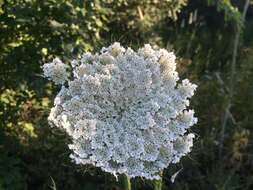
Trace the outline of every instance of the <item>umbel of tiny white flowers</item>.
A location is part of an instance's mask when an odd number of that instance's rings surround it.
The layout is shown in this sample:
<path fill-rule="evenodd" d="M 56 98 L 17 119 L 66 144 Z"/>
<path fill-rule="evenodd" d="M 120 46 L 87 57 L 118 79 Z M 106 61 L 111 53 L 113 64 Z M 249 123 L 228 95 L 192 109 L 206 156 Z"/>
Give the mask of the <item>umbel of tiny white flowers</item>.
<path fill-rule="evenodd" d="M 194 134 L 188 134 L 187 129 L 196 124 L 197 120 L 194 116 L 194 110 L 186 110 L 189 103 L 189 98 L 193 96 L 197 86 L 186 79 L 178 84 L 179 77 L 176 71 L 175 56 L 173 52 L 168 52 L 164 49 L 154 50 L 147 44 L 136 52 L 129 48 L 125 49 L 117 42 L 108 47 L 104 47 L 98 54 L 83 53 L 81 60 L 72 60 L 70 69 L 58 59 L 54 59 L 51 63 L 44 64 L 44 75 L 57 84 L 63 85 L 56 97 L 48 119 L 52 125 L 63 129 L 73 139 L 69 147 L 73 151 L 70 157 L 78 164 L 91 164 L 115 175 L 124 174 L 129 178 L 140 176 L 149 179 L 159 179 L 158 172 L 169 166 L 169 164 L 179 162 L 181 157 L 189 153 L 193 144 Z"/>

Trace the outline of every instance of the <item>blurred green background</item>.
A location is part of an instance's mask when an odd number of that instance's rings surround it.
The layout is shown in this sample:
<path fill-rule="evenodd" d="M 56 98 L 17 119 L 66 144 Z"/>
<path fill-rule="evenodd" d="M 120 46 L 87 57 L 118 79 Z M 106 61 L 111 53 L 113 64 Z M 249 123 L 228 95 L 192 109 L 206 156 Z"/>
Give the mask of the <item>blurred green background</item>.
<path fill-rule="evenodd" d="M 70 152 L 67 147 L 68 139 L 62 132 L 48 127 L 47 118 L 54 98 L 58 89 L 42 77 L 42 65 L 57 56 L 67 63 L 79 56 L 85 51 L 95 52 L 117 40 L 124 46 L 130 46 L 136 49 L 149 42 L 153 47 L 171 49 L 177 54 L 178 71 L 181 78 L 188 78 L 199 86 L 196 94 L 192 99 L 191 107 L 195 109 L 199 122 L 191 129 L 197 136 L 192 152 L 177 165 L 173 165 L 164 171 L 163 184 L 163 189 L 182 190 L 248 190 L 253 189 L 253 13 L 252 0 L 247 13 L 246 20 L 243 24 L 242 13 L 245 1 L 239 0 L 108 0 L 0 0 L 0 190 L 24 190 L 28 189 L 37 190 L 55 189 L 66 190 L 120 190 L 120 185 L 112 176 L 103 172 L 96 168 L 78 166 L 72 163 L 68 156 Z M 230 80 L 232 75 L 231 68 L 235 35 L 238 27 L 243 27 L 239 40 L 238 53 L 235 72 L 235 79 L 232 84 L 233 88 L 233 94 L 225 128 L 223 125 L 231 88 Z M 152 183 L 141 179 L 133 179 L 133 189 L 152 189 Z M 171 184 L 170 177 L 183 167 L 176 179 L 175 183 Z"/>

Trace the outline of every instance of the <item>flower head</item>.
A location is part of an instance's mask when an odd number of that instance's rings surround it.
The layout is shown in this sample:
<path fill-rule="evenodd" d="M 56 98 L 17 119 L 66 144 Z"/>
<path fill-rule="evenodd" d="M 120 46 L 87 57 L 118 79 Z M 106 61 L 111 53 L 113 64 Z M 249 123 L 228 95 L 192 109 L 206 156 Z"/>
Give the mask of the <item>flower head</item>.
<path fill-rule="evenodd" d="M 197 86 L 186 79 L 178 84 L 179 77 L 176 71 L 175 56 L 173 52 L 168 53 L 165 49 L 153 50 L 149 44 L 135 52 L 130 48 L 124 49 L 118 42 L 110 46 L 101 50 L 100 54 L 94 54 L 84 53 L 81 59 L 72 61 L 73 79 L 68 79 L 69 75 L 66 71 L 66 66 L 58 60 L 44 66 L 45 76 L 50 78 L 57 84 L 62 84 L 62 88 L 55 100 L 55 105 L 52 109 L 49 118 L 50 123 L 65 130 L 72 139 L 72 144 L 68 146 L 74 152 L 69 156 L 78 164 L 91 164 L 115 175 L 124 173 L 130 178 L 140 176 L 149 179 L 158 179 L 156 173 L 165 168 L 171 163 L 176 163 L 183 156 L 190 152 L 194 135 L 187 133 L 187 129 L 197 123 L 193 110 L 185 110 L 189 104 L 189 99 L 194 93 Z"/>
<path fill-rule="evenodd" d="M 56 58 L 50 63 L 44 64 L 43 66 L 44 76 L 48 78 L 54 82 L 56 84 L 62 84 L 68 79 L 69 75 L 70 74 L 66 71 L 67 67 L 66 65 L 61 62 L 62 61 L 57 58 Z"/>

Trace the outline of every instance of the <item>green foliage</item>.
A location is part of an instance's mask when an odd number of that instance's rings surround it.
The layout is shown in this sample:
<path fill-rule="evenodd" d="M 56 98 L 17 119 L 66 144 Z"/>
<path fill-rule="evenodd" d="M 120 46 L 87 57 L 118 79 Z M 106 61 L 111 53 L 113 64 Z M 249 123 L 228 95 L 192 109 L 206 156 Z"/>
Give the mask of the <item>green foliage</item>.
<path fill-rule="evenodd" d="M 174 27 L 163 27 L 160 37 L 162 38 L 163 45 L 176 50 L 178 55 L 192 61 L 195 72 L 201 74 L 207 71 L 216 71 L 220 69 L 223 69 L 229 65 L 233 52 L 233 44 L 236 26 L 242 26 L 242 16 L 238 9 L 242 10 L 245 1 L 236 2 L 238 1 L 231 2 L 227 0 L 212 1 L 206 0 L 196 0 L 194 1 L 189 1 L 187 6 L 181 9 L 182 14 L 179 14 L 177 22 L 174 23 Z M 169 26 L 171 22 L 167 21 L 164 21 L 163 26 Z M 248 23 L 244 26 L 249 28 L 244 32 L 250 32 Z M 248 40 L 252 35 L 247 34 Z M 233 7 L 231 3 L 235 4 Z"/>
<path fill-rule="evenodd" d="M 7 149 L 7 147 L 0 147 L 0 152 L 1 156 L 0 161 L 0 177 L 1 175 L 0 182 L 0 190 L 7 190 L 25 189 L 23 190 L 27 189 L 26 178 L 27 180 L 27 174 L 23 175 L 22 166 L 22 161 L 15 155 L 9 155 L 9 152 L 5 150 L 4 149 L 4 148 Z"/>
<path fill-rule="evenodd" d="M 123 44 L 129 44 L 129 42 L 134 44 L 141 45 L 145 43 L 161 44 L 159 36 L 159 30 L 156 28 L 162 27 L 163 21 L 166 20 L 177 20 L 177 13 L 179 13 L 182 7 L 186 5 L 187 1 L 183 0 L 161 0 L 163 1 L 155 0 L 138 0 L 140 1 L 132 0 L 111 0 L 111 15 L 109 19 L 108 25 L 111 33 L 103 33 L 103 37 L 109 39 L 113 37 L 120 40 Z"/>
<path fill-rule="evenodd" d="M 227 23 L 229 21 L 238 25 L 241 27 L 243 24 L 242 18 L 242 14 L 239 11 L 237 7 L 233 6 L 230 0 L 221 0 L 217 1 L 211 0 L 207 0 L 209 6 L 215 6 L 217 7 L 217 11 L 221 11 L 224 12 L 224 19 Z"/>

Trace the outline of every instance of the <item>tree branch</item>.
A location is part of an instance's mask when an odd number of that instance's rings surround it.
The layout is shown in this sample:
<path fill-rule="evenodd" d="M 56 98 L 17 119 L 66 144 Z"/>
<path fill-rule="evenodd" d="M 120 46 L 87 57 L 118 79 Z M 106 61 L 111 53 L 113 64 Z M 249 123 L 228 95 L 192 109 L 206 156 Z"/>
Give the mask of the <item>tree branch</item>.
<path fill-rule="evenodd" d="M 236 59 L 238 51 L 239 41 L 239 39 L 241 32 L 242 29 L 240 25 L 237 25 L 237 30 L 234 41 L 234 45 L 232 61 L 231 68 L 231 75 L 229 93 L 228 102 L 225 110 L 225 114 L 224 119 L 222 124 L 221 133 L 221 140 L 219 152 L 219 158 L 223 157 L 222 156 L 223 149 L 224 143 L 225 131 L 230 111 L 233 94 L 235 80 L 236 68 Z M 245 3 L 243 11 L 242 22 L 244 23 L 250 0 L 245 0 Z"/>

